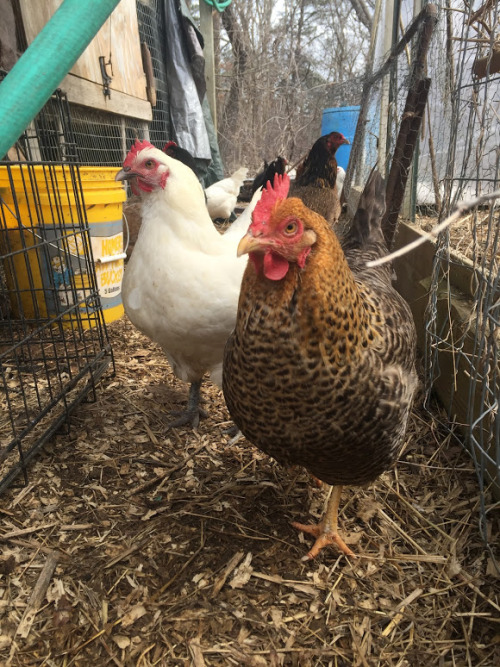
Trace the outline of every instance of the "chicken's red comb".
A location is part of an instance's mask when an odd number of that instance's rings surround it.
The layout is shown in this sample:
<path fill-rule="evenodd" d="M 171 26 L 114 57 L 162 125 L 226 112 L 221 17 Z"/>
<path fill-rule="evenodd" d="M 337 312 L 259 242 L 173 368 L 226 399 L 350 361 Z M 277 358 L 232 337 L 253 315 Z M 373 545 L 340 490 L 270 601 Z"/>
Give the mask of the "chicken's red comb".
<path fill-rule="evenodd" d="M 134 160 L 139 152 L 147 148 L 155 148 L 150 142 L 146 140 L 142 141 L 136 139 L 134 144 L 131 148 L 124 161 L 123 166 L 131 166 L 131 164 Z"/>
<path fill-rule="evenodd" d="M 256 205 L 252 215 L 252 221 L 250 228 L 254 232 L 259 230 L 268 220 L 274 208 L 277 203 L 286 199 L 289 191 L 290 183 L 290 179 L 288 175 L 275 174 L 273 186 L 268 180 L 260 199 Z"/>
<path fill-rule="evenodd" d="M 166 143 L 163 148 L 163 152 L 167 153 L 167 150 L 170 148 L 175 148 L 177 147 L 177 143 L 175 141 L 171 140 Z"/>

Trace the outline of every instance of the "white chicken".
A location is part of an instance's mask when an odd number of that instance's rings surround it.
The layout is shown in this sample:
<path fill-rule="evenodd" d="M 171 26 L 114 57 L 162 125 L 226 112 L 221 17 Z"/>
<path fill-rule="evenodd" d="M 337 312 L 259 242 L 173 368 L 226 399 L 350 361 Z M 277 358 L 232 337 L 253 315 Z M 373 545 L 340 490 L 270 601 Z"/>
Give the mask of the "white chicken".
<path fill-rule="evenodd" d="M 337 165 L 337 175 L 336 184 L 339 197 L 340 197 L 342 190 L 346 174 L 345 170 L 341 167 Z"/>
<path fill-rule="evenodd" d="M 241 167 L 229 177 L 221 180 L 211 185 L 205 189 L 208 211 L 212 220 L 229 218 L 235 207 L 240 189 L 247 175 L 248 169 Z"/>
<path fill-rule="evenodd" d="M 220 385 L 222 380 L 222 362 L 225 343 L 235 324 L 241 280 L 246 264 L 245 258 L 238 258 L 236 250 L 239 240 L 250 224 L 252 211 L 261 193 L 257 193 L 252 202 L 224 236 L 215 229 L 206 207 L 203 190 L 193 171 L 145 141 L 136 141 L 115 178 L 119 181 L 129 180 L 133 193 L 142 198 L 142 223 L 138 238 L 124 274 L 122 293 L 125 312 L 136 327 L 161 346 L 176 376 L 190 384 L 188 406 L 170 426 L 175 427 L 191 423 L 196 428 L 201 412 L 199 404 L 201 383 L 204 374 L 209 371 L 214 382 Z"/>

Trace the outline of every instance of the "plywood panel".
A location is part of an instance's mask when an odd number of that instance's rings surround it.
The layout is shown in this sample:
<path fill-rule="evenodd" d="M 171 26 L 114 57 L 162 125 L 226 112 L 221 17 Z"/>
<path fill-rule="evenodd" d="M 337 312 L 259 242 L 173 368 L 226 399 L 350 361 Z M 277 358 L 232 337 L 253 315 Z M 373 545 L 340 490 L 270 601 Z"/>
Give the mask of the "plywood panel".
<path fill-rule="evenodd" d="M 109 65 L 107 71 L 113 77 L 110 86 L 112 98 L 114 90 L 142 101 L 148 106 L 146 91 L 146 78 L 143 70 L 135 0 L 122 0 L 73 67 L 69 75 L 93 83 L 102 89 L 102 79 L 99 61 L 99 56 L 104 56 L 107 63 L 111 53 L 112 73 Z M 24 28 L 28 43 L 32 42 L 60 5 L 63 0 L 20 0 Z M 94 95 L 92 107 L 112 111 L 101 90 L 100 95 Z M 146 106 L 136 105 L 130 112 L 125 108 L 119 113 L 143 118 L 147 115 Z M 79 100 L 71 100 L 84 105 L 89 104 L 83 95 Z M 60 87 L 65 89 L 66 78 Z M 140 115 L 137 116 L 137 108 L 141 109 Z M 71 88 L 75 90 L 74 82 Z M 149 106 L 149 116 L 151 111 Z"/>

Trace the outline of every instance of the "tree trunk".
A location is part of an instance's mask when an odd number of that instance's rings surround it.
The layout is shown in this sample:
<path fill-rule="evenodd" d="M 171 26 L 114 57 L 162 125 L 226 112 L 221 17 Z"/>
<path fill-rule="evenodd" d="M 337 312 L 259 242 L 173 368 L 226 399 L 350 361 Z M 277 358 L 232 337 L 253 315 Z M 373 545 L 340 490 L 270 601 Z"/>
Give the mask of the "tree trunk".
<path fill-rule="evenodd" d="M 224 113 L 226 132 L 226 136 L 234 139 L 237 133 L 239 116 L 241 101 L 242 85 L 247 67 L 248 58 L 248 54 L 244 38 L 245 34 L 242 28 L 239 24 L 234 7 L 231 3 L 221 14 L 221 19 L 231 44 L 234 58 L 234 70 L 229 91 L 226 98 L 224 109 Z M 227 137 L 224 141 L 229 141 Z"/>

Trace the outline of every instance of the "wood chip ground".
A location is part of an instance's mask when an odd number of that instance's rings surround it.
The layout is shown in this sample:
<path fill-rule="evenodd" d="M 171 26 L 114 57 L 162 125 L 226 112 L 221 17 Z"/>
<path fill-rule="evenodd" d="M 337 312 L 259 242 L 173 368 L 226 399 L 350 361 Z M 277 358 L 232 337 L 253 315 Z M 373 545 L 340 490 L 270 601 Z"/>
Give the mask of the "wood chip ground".
<path fill-rule="evenodd" d="M 1 497 L 0 572 L 0 665 L 226 666 L 376 666 L 492 667 L 500 663 L 500 583 L 492 555 L 480 538 L 478 484 L 471 460 L 452 437 L 438 425 L 443 416 L 416 407 L 399 464 L 367 489 L 347 489 L 343 497 L 340 529 L 359 557 L 350 561 L 329 548 L 313 562 L 300 561 L 311 543 L 292 528 L 289 521 L 315 519 L 321 511 L 326 491 L 315 487 L 306 473 L 283 469 L 243 440 L 232 446 L 223 431 L 231 423 L 220 391 L 207 381 L 202 391 L 209 417 L 197 429 L 167 429 L 170 409 L 184 407 L 188 387 L 174 378 L 161 351 L 123 319 L 109 327 L 116 360 L 116 376 L 108 375 L 100 385 L 97 402 L 82 404 L 72 418 L 70 432 L 59 434 L 30 467 L 28 487 L 14 486 Z M 488 533 L 493 544 L 498 536 L 498 512 L 487 499 Z"/>

